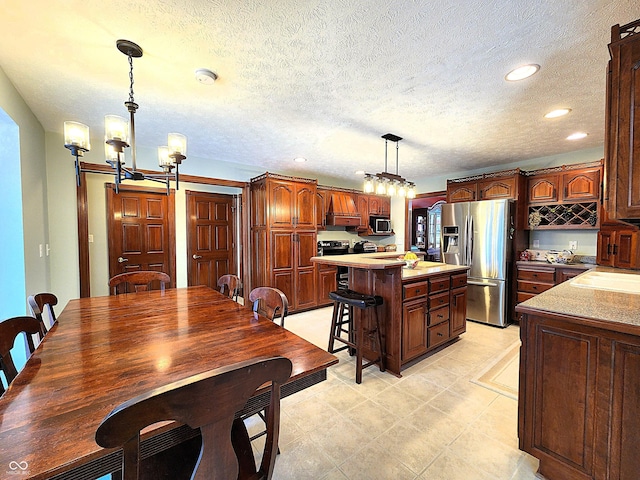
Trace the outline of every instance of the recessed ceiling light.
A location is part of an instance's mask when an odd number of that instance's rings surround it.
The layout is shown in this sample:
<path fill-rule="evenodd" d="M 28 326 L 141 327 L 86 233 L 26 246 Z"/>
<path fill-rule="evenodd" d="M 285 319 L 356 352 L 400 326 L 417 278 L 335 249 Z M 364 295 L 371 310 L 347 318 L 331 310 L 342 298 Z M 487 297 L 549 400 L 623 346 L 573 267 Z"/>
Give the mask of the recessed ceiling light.
<path fill-rule="evenodd" d="M 569 140 L 577 140 L 582 139 L 588 136 L 588 134 L 583 132 L 578 132 L 568 136 L 566 139 Z"/>
<path fill-rule="evenodd" d="M 294 160 L 294 162 L 301 163 L 303 163 L 307 161 L 307 159 L 303 157 L 296 157 Z"/>
<path fill-rule="evenodd" d="M 518 67 L 510 72 L 505 76 L 505 80 L 510 81 L 518 81 L 530 77 L 540 70 L 540 65 L 534 64 L 529 64 Z"/>
<path fill-rule="evenodd" d="M 571 112 L 571 108 L 560 108 L 562 109 L 558 109 L 551 111 L 544 115 L 545 118 L 555 118 L 560 117 L 566 115 Z"/>
<path fill-rule="evenodd" d="M 364 170 L 358 170 L 354 172 L 356 176 L 357 175 L 363 175 L 365 174 Z"/>
<path fill-rule="evenodd" d="M 210 85 L 214 84 L 218 77 L 217 74 L 207 69 L 197 69 L 195 72 L 195 77 L 198 82 L 203 84 Z"/>

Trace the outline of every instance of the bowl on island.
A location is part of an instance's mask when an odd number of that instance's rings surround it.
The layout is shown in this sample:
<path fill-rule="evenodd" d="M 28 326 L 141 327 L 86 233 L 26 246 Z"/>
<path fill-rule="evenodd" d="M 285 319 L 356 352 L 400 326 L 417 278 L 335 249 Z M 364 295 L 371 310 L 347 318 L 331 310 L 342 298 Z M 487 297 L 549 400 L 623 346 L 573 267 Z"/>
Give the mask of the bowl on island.
<path fill-rule="evenodd" d="M 412 260 L 405 260 L 406 267 L 411 269 L 415 269 L 417 266 L 419 262 L 419 259 L 416 259 Z"/>

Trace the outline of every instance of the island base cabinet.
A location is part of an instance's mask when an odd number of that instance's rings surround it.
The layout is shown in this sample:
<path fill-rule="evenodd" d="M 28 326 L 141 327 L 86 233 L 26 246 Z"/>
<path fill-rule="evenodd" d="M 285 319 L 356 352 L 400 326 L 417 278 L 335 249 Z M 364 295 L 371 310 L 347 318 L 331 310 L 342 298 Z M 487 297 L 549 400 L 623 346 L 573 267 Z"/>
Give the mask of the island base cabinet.
<path fill-rule="evenodd" d="M 539 472 L 546 480 L 609 479 L 628 480 L 640 478 L 640 457 L 637 453 L 640 435 L 640 337 L 587 325 L 577 318 L 575 322 L 554 315 L 525 313 L 521 318 L 520 388 L 518 402 L 518 427 L 519 447 L 540 460 Z"/>

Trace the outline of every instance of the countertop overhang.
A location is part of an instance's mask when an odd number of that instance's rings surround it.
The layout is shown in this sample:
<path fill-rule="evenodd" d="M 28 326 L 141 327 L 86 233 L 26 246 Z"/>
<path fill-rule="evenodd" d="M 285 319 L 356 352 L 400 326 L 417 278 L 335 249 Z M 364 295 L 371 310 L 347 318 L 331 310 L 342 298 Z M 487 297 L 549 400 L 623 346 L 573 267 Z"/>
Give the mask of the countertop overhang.
<path fill-rule="evenodd" d="M 415 269 L 405 268 L 405 262 L 398 259 L 399 252 L 376 252 L 374 253 L 316 256 L 311 258 L 311 262 L 328 265 L 343 266 L 354 268 L 374 270 L 380 270 L 398 268 L 402 268 L 402 276 L 403 280 L 417 278 L 424 276 L 429 276 L 440 273 L 450 273 L 467 271 L 470 267 L 457 265 L 453 265 L 437 262 L 420 261 Z"/>
<path fill-rule="evenodd" d="M 570 279 L 517 305 L 516 312 L 527 313 L 535 313 L 536 311 L 582 318 L 599 322 L 606 322 L 617 325 L 616 329 L 623 325 L 635 330 L 640 326 L 640 294 L 624 293 L 593 288 L 577 287 L 572 285 Z M 627 273 L 633 275 L 640 275 L 639 271 L 618 269 L 609 267 L 596 266 L 593 271 L 604 272 Z M 588 273 L 587 271 L 574 278 L 578 278 Z"/>

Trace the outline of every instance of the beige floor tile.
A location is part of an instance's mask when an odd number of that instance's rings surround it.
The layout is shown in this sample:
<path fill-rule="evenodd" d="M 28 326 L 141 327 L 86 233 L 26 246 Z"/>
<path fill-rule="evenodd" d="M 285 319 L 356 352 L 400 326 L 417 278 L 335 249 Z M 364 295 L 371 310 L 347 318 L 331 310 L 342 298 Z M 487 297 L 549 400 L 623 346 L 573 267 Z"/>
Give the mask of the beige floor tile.
<path fill-rule="evenodd" d="M 504 329 L 468 322 L 467 331 L 458 342 L 404 369 L 401 379 L 372 367 L 363 370 L 363 384 L 355 384 L 355 359 L 343 351 L 336 354 L 341 363 L 328 369 L 326 381 L 282 400 L 281 453 L 277 458 L 274 478 L 278 480 L 298 479 L 353 480 L 361 479 L 476 480 L 534 480 L 538 461 L 517 449 L 517 402 L 493 391 L 469 382 L 477 373 L 519 339 L 519 328 L 511 326 Z M 289 316 L 285 324 L 288 329 L 326 349 L 332 308 L 325 308 Z M 254 443 L 254 449 L 261 445 L 259 440 Z"/>
<path fill-rule="evenodd" d="M 462 456 L 457 455 L 445 449 L 442 454 L 418 477 L 418 480 L 500 480 L 499 477 L 494 476 L 484 472 L 476 468 Z"/>
<path fill-rule="evenodd" d="M 415 474 L 392 455 L 388 453 L 387 448 L 374 443 L 371 443 L 349 458 L 339 466 L 340 470 L 346 475 L 349 480 L 409 480 L 415 478 Z"/>
<path fill-rule="evenodd" d="M 522 458 L 523 453 L 487 436 L 473 427 L 469 427 L 454 441 L 450 447 L 450 451 L 456 455 L 462 456 L 476 468 L 485 472 L 493 474 L 495 479 L 510 479 L 516 471 Z"/>

